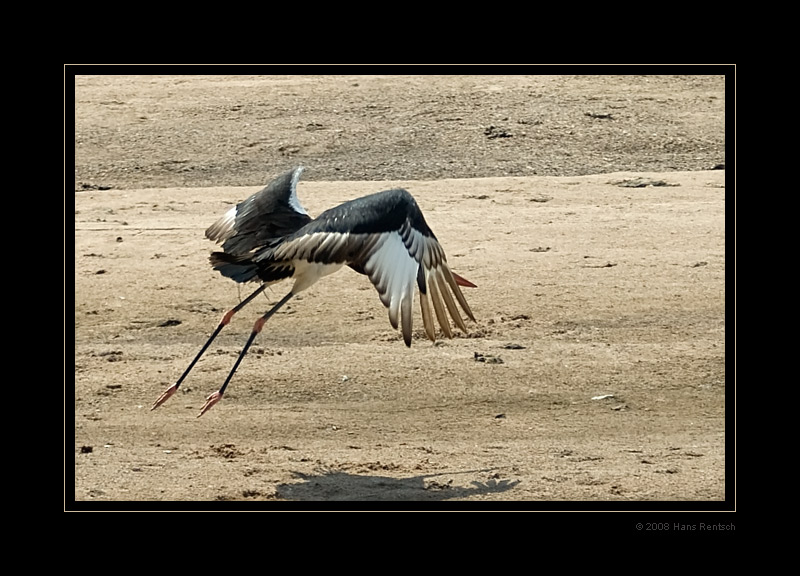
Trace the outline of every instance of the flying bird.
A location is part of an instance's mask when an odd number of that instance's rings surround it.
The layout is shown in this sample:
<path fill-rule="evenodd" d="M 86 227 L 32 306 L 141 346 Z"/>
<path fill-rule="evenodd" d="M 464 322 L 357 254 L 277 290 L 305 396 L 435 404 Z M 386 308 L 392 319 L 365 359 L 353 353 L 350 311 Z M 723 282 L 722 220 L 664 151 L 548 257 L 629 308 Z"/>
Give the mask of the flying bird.
<path fill-rule="evenodd" d="M 221 400 L 227 386 L 255 338 L 269 318 L 293 297 L 327 275 L 347 266 L 368 277 L 377 290 L 381 301 L 388 310 L 389 320 L 394 329 L 400 328 L 406 346 L 411 346 L 413 298 L 416 284 L 425 334 L 432 342 L 436 339 L 434 315 L 446 337 L 452 337 L 448 313 L 461 331 L 468 332 L 455 301 L 472 321 L 474 316 L 459 286 L 476 287 L 472 283 L 451 271 L 442 248 L 410 193 L 400 188 L 383 191 L 346 202 L 312 218 L 298 200 L 296 187 L 304 167 L 297 167 L 278 176 L 264 188 L 229 210 L 206 231 L 206 237 L 222 245 L 222 251 L 213 252 L 209 259 L 214 270 L 239 283 L 258 282 L 261 286 L 225 314 L 216 329 L 180 378 L 155 401 L 151 411 L 171 397 L 215 338 L 232 317 L 267 287 L 286 279 L 294 279 L 292 289 L 255 323 L 250 336 L 221 388 L 207 397 L 198 418 Z"/>

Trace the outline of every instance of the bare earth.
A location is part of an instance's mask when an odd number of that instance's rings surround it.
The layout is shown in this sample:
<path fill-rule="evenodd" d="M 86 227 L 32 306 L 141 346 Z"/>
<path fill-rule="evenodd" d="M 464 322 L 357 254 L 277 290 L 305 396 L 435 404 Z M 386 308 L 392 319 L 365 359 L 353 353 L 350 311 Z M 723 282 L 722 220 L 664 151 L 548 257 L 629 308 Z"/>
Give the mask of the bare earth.
<path fill-rule="evenodd" d="M 725 262 L 724 79 L 720 77 L 278 77 L 192 76 L 134 77 L 82 76 L 76 78 L 74 496 L 76 501 L 658 501 L 720 501 L 725 499 Z M 256 286 L 239 286 L 210 270 L 204 230 L 232 205 L 259 189 L 265 181 L 297 164 L 308 166 L 298 193 L 312 215 L 357 196 L 400 185 L 413 193 L 457 272 L 479 286 L 464 292 L 477 318 L 467 333 L 429 343 L 416 310 L 414 344 L 406 349 L 368 279 L 345 268 L 300 295 L 270 320 L 239 369 L 222 402 L 201 418 L 195 417 L 206 396 L 221 385 L 258 316 L 288 291 L 289 284 L 273 287 L 233 318 L 172 400 L 150 412 L 153 400 L 180 376 L 220 319 Z"/>

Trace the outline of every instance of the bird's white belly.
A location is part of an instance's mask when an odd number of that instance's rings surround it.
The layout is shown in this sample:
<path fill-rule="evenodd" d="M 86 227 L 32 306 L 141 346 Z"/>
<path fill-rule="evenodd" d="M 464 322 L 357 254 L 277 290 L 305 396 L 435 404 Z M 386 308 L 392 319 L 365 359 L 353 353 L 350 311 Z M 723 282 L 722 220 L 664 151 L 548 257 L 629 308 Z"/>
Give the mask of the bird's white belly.
<path fill-rule="evenodd" d="M 345 265 L 342 263 L 334 263 L 334 264 L 314 262 L 309 262 L 306 260 L 295 260 L 293 263 L 295 270 L 293 277 L 296 280 L 292 289 L 292 293 L 296 294 L 308 288 L 315 283 L 321 278 L 337 271 Z"/>

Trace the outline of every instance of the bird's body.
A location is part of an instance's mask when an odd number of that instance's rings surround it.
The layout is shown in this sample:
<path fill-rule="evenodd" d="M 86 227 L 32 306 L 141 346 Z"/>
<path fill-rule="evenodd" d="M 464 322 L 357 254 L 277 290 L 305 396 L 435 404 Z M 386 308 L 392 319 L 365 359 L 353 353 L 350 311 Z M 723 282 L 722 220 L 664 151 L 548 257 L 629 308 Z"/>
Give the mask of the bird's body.
<path fill-rule="evenodd" d="M 229 210 L 205 232 L 208 238 L 222 244 L 223 252 L 213 252 L 209 259 L 215 270 L 239 283 L 260 282 L 261 286 L 238 306 L 226 314 L 215 332 L 178 382 L 165 392 L 153 406 L 157 407 L 173 393 L 217 334 L 233 315 L 267 286 L 286 279 L 295 280 L 291 291 L 257 322 L 249 340 L 220 391 L 210 396 L 201 414 L 218 401 L 242 358 L 267 319 L 293 296 L 311 286 L 321 278 L 346 266 L 368 276 L 388 310 L 390 322 L 395 329 L 400 326 L 406 346 L 411 346 L 413 298 L 416 284 L 419 293 L 423 323 L 428 339 L 435 340 L 434 313 L 445 335 L 452 336 L 447 311 L 462 331 L 467 329 L 453 299 L 453 295 L 469 318 L 475 319 L 458 285 L 475 286 L 452 272 L 447 264 L 444 252 L 425 220 L 415 200 L 405 189 L 392 189 L 351 200 L 311 218 L 297 197 L 296 188 L 303 167 L 298 167 L 279 176 L 263 189 Z"/>

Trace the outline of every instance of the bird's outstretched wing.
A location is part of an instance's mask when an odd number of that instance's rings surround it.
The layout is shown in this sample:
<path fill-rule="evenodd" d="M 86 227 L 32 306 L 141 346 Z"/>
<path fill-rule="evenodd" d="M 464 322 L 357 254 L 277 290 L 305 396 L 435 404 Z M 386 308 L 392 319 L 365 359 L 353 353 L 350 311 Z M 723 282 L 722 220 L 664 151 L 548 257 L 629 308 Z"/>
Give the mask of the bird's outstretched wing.
<path fill-rule="evenodd" d="M 434 314 L 446 336 L 452 337 L 448 312 L 460 329 L 466 333 L 466 327 L 456 304 L 456 299 L 470 320 L 475 318 L 447 263 L 444 251 L 426 222 L 415 200 L 405 189 L 393 189 L 353 200 L 326 211 L 272 248 L 262 250 L 253 257 L 253 262 L 269 263 L 303 261 L 331 264 L 346 264 L 366 275 L 375 286 L 382 302 L 388 309 L 390 322 L 394 328 L 400 327 L 407 347 L 411 345 L 413 296 L 415 282 L 419 290 L 422 318 L 426 334 L 430 340 L 435 340 Z"/>
<path fill-rule="evenodd" d="M 300 165 L 278 176 L 262 189 L 226 212 L 221 218 L 206 230 L 206 237 L 221 244 L 226 253 L 237 256 L 243 256 L 270 245 L 285 236 L 293 233 L 312 220 L 298 200 L 296 189 L 297 183 L 304 168 Z"/>

